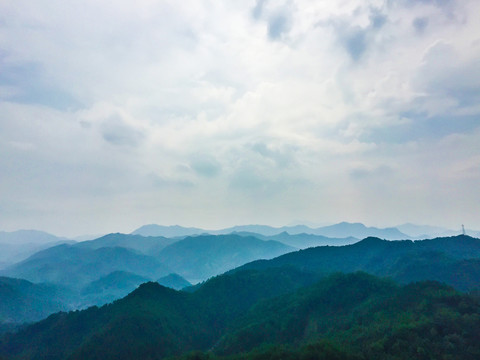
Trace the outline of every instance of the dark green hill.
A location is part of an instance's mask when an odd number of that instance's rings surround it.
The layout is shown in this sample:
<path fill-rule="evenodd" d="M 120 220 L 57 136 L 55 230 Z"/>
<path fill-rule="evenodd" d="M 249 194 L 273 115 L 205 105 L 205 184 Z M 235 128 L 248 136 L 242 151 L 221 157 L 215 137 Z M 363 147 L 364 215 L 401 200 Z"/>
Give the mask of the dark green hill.
<path fill-rule="evenodd" d="M 201 318 L 202 311 L 195 312 L 191 294 L 179 292 L 163 287 L 157 283 L 145 283 L 125 298 L 100 308 L 94 307 L 81 311 L 55 314 L 43 321 L 19 331 L 16 335 L 6 337 L 1 347 L 1 352 L 10 358 L 32 359 L 36 358 L 49 359 L 144 359 L 153 356 L 177 353 L 183 348 L 205 348 L 205 344 L 212 342 L 205 333 L 209 328 Z"/>
<path fill-rule="evenodd" d="M 367 238 L 355 244 L 336 247 L 328 246 L 312 248 L 286 254 L 271 260 L 253 261 L 233 271 L 238 271 L 244 269 L 261 269 L 284 266 L 293 266 L 299 269 L 320 274 L 328 274 L 334 272 L 348 272 L 363 271 L 380 276 L 389 276 L 403 283 L 421 280 L 435 280 L 444 282 L 461 290 L 469 290 L 480 286 L 479 268 L 480 264 L 480 239 L 460 235 L 460 236 L 419 241 L 388 241 L 375 238 Z"/>
<path fill-rule="evenodd" d="M 434 282 L 413 283 L 402 288 L 389 281 L 382 280 L 363 273 L 355 274 L 339 274 L 329 277 L 313 286 L 272 300 L 259 303 L 230 331 L 217 344 L 214 349 L 217 354 L 228 355 L 239 354 L 270 345 L 289 345 L 294 348 L 317 343 L 320 349 L 325 348 L 325 342 L 330 343 L 332 348 L 339 343 L 337 358 L 387 359 L 476 359 L 480 354 L 480 346 L 478 342 L 478 332 L 480 328 L 480 299 L 457 293 L 451 288 Z M 302 351 L 307 352 L 305 346 Z M 311 358 L 318 358 L 321 354 Z"/>
<path fill-rule="evenodd" d="M 445 253 L 447 255 L 457 259 L 467 259 L 480 258 L 480 239 L 464 235 L 457 235 L 459 236 L 445 237 L 441 237 L 433 239 L 428 239 L 414 242 L 417 247 L 422 251 L 432 251 Z"/>
<path fill-rule="evenodd" d="M 93 249 L 83 248 L 72 245 L 61 245 L 38 252 L 27 259 L 2 271 L 4 275 L 26 279 L 33 282 L 48 282 L 70 286 L 74 288 L 81 288 L 87 284 L 115 271 L 125 271 L 149 278 L 156 278 L 171 272 L 154 258 L 134 252 L 128 249 L 119 247 Z"/>
<path fill-rule="evenodd" d="M 203 308 L 207 309 L 205 313 L 212 327 L 222 330 L 238 317 L 242 315 L 253 305 L 259 300 L 271 298 L 279 295 L 288 293 L 305 286 L 310 285 L 319 279 L 317 275 L 306 272 L 290 267 L 284 267 L 282 268 L 273 268 L 260 271 L 250 270 L 220 275 L 210 279 L 204 283 L 198 286 L 196 290 L 193 294 L 197 301 Z"/>
<path fill-rule="evenodd" d="M 190 281 L 194 282 L 203 280 L 257 259 L 269 259 L 294 250 L 294 249 L 281 243 L 274 241 L 266 241 L 260 240 L 254 237 L 247 237 L 231 234 L 229 235 L 205 235 L 193 237 L 188 237 L 164 248 L 156 257 L 161 262 L 178 274 Z"/>

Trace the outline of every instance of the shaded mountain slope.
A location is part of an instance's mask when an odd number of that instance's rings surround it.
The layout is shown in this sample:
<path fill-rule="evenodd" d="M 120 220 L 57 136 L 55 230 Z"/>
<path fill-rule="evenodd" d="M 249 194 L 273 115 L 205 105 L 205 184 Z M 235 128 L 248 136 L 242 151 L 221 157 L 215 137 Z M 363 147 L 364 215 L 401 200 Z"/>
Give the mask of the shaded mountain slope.
<path fill-rule="evenodd" d="M 63 244 L 71 244 L 75 242 L 71 241 L 65 241 L 61 240 L 61 241 L 50 242 L 46 243 L 22 243 L 18 244 L 4 243 L 0 243 L 0 269 L 5 268 L 26 259 L 37 252 L 44 250 L 51 247 L 57 246 Z"/>
<path fill-rule="evenodd" d="M 23 260 L 35 253 L 44 249 L 65 243 L 75 243 L 74 241 L 47 233 L 42 231 L 32 230 L 17 230 L 19 231 L 8 232 L 0 231 L 0 268 L 6 267 Z"/>
<path fill-rule="evenodd" d="M 303 233 L 290 235 L 290 234 L 286 232 L 281 233 L 273 236 L 268 237 L 268 239 L 278 241 L 294 248 L 303 249 L 311 247 L 324 246 L 339 246 L 352 244 L 361 240 L 353 237 L 339 238 L 332 238 L 320 235 L 309 234 Z"/>
<path fill-rule="evenodd" d="M 123 271 L 115 271 L 90 283 L 81 289 L 80 294 L 82 298 L 82 306 L 89 305 L 101 305 L 108 303 L 125 296 L 137 288 L 138 286 L 151 280 L 150 278 Z"/>
<path fill-rule="evenodd" d="M 119 247 L 91 249 L 68 245 L 60 245 L 37 253 L 25 260 L 2 271 L 4 275 L 22 278 L 34 282 L 48 282 L 67 285 L 77 288 L 117 270 L 126 271 L 150 278 L 156 278 L 171 272 L 154 258 L 136 253 L 128 249 Z"/>
<path fill-rule="evenodd" d="M 269 259 L 294 250 L 295 249 L 278 242 L 272 241 L 263 241 L 253 237 L 247 237 L 231 234 L 229 235 L 205 235 L 193 237 L 188 237 L 164 248 L 156 257 L 160 261 L 174 271 L 188 280 L 199 281 L 214 276 L 256 259 Z"/>
<path fill-rule="evenodd" d="M 4 277 L 0 277 L 0 324 L 6 324 L 10 323 L 15 324 L 37 321 L 44 318 L 53 312 L 57 312 L 63 310 L 68 310 L 68 306 L 64 305 L 67 302 L 65 289 L 60 289 L 52 285 L 40 284 L 34 284 L 26 280 Z"/>
<path fill-rule="evenodd" d="M 355 237 L 360 239 L 368 237 L 377 237 L 390 240 L 402 240 L 407 239 L 410 237 L 395 228 L 384 228 L 368 227 L 360 223 L 354 223 L 342 222 L 337 224 L 318 228 L 313 233 L 315 234 L 335 238 Z"/>
<path fill-rule="evenodd" d="M 165 247 L 178 241 L 174 239 L 169 239 L 161 236 L 153 237 L 146 237 L 138 235 L 133 235 L 117 233 L 112 233 L 93 240 L 84 241 L 77 244 L 74 246 L 81 248 L 98 249 L 104 247 L 121 247 L 135 250 L 143 254 L 148 255 L 161 251 Z"/>
<path fill-rule="evenodd" d="M 171 288 L 176 290 L 180 290 L 187 287 L 190 287 L 192 284 L 185 279 L 179 275 L 174 273 L 172 273 L 168 275 L 158 279 L 157 281 L 160 285 Z"/>

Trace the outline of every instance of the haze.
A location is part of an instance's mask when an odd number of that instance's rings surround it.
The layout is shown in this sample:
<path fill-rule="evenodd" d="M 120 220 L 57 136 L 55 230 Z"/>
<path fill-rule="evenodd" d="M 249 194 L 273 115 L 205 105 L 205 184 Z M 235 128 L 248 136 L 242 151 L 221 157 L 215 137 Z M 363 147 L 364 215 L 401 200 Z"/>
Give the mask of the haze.
<path fill-rule="evenodd" d="M 64 236 L 115 231 L 129 232 L 145 223 L 177 224 L 214 229 L 238 224 L 259 223 L 278 226 L 296 222 L 331 223 L 341 221 L 359 221 L 374 226 L 389 226 L 410 222 L 458 228 L 463 223 L 470 228 L 480 229 L 480 2 L 439 0 L 339 1 L 149 1 L 81 2 L 8 0 L 0 2 L 0 229 L 10 231 L 22 228 L 42 229 Z"/>

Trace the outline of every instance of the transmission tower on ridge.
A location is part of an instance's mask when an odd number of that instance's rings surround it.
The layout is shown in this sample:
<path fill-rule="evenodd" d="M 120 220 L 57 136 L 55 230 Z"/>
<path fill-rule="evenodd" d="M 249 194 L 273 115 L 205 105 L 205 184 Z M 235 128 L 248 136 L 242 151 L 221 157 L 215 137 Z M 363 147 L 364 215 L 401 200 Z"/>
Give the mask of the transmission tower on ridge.
<path fill-rule="evenodd" d="M 464 226 L 462 223 L 462 234 L 465 235 L 466 235 Z"/>

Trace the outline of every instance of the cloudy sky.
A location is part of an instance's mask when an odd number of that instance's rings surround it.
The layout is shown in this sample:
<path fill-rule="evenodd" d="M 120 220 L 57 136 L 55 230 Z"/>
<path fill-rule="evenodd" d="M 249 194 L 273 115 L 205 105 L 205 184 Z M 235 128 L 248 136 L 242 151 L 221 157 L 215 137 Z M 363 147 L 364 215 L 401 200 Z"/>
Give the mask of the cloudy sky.
<path fill-rule="evenodd" d="M 388 226 L 411 222 L 459 228 L 463 222 L 468 228 L 480 228 L 480 2 L 476 0 L 328 0 L 184 1 L 2 0 L 0 4 L 0 230 L 35 228 L 66 236 L 116 231 L 129 232 L 146 223 L 173 224 L 211 228 L 250 223 L 283 225 L 295 222 L 329 223 L 355 220 L 373 226 Z"/>

